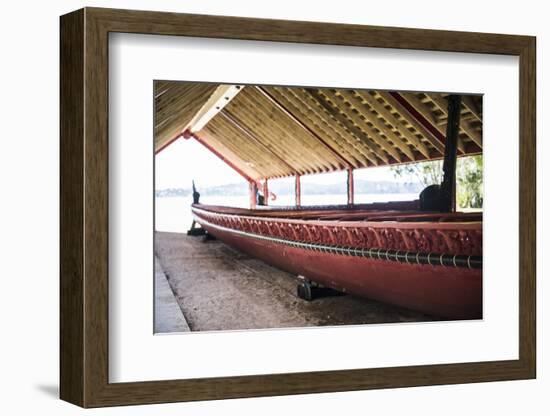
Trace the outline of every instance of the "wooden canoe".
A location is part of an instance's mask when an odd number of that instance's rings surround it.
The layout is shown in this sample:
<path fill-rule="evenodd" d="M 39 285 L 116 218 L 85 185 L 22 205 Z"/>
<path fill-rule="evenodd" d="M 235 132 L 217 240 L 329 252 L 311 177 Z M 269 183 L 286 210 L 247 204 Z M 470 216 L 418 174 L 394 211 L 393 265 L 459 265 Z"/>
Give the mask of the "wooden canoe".
<path fill-rule="evenodd" d="M 352 206 L 334 206 L 299 208 L 272 208 L 248 209 L 192 204 L 193 217 L 202 227 L 225 243 L 279 268 L 330 288 L 451 319 L 478 319 L 482 317 L 482 213 L 453 213 L 423 212 L 418 209 L 418 201 L 368 204 Z"/>

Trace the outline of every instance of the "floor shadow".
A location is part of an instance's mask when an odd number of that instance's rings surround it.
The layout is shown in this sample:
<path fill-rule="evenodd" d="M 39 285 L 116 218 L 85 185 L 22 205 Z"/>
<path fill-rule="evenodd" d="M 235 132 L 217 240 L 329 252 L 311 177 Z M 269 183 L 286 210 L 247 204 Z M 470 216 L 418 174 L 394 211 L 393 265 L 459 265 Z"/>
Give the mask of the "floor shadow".
<path fill-rule="evenodd" d="M 48 385 L 43 384 L 39 385 L 36 385 L 35 388 L 39 391 L 46 395 L 56 399 L 59 398 L 59 386 L 57 385 Z"/>

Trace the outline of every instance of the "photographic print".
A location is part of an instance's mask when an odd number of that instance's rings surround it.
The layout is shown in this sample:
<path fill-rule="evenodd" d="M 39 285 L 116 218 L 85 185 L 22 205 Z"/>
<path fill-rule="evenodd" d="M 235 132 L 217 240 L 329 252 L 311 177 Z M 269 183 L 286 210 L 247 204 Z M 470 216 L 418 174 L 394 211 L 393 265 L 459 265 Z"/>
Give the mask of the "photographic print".
<path fill-rule="evenodd" d="M 482 319 L 482 233 L 483 221 L 482 95 L 468 94 L 352 89 L 300 86 L 241 85 L 157 80 L 154 84 L 155 229 L 155 332 L 219 331 L 477 319 Z"/>

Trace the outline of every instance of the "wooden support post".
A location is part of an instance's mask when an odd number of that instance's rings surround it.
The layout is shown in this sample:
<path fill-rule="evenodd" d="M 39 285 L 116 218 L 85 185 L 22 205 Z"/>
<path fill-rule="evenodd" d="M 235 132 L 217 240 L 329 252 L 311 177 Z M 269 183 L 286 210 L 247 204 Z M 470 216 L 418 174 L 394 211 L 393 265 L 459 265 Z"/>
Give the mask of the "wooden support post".
<path fill-rule="evenodd" d="M 256 208 L 257 194 L 257 189 L 258 191 L 257 185 L 255 181 L 250 181 L 249 183 L 249 187 L 250 209 L 254 209 Z"/>
<path fill-rule="evenodd" d="M 441 209 L 445 212 L 452 212 L 456 211 L 456 172 L 457 146 L 460 122 L 461 104 L 461 95 L 450 95 L 448 98 L 448 115 L 446 135 L 444 160 L 443 167 L 443 181 L 441 185 L 441 193 L 442 201 Z"/>
<path fill-rule="evenodd" d="M 267 206 L 270 204 L 268 203 L 269 197 L 268 181 L 267 177 L 264 181 L 263 185 L 263 189 L 262 191 L 264 198 L 264 205 Z"/>
<path fill-rule="evenodd" d="M 347 204 L 349 205 L 353 205 L 354 203 L 354 182 L 353 169 L 349 168 L 347 171 Z"/>
<path fill-rule="evenodd" d="M 300 175 L 296 175 L 295 178 L 295 205 L 298 207 L 302 206 L 301 205 L 301 190 Z"/>

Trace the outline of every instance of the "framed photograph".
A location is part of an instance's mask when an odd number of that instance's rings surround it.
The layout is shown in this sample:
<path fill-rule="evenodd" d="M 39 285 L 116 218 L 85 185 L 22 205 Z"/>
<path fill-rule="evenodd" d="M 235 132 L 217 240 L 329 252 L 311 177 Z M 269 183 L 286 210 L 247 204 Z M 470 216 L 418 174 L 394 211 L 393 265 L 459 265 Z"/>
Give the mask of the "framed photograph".
<path fill-rule="evenodd" d="M 61 16 L 61 139 L 60 398 L 83 407 L 93 407 L 525 379 L 536 378 L 535 287 L 536 208 L 535 147 L 535 37 L 91 8 Z"/>

